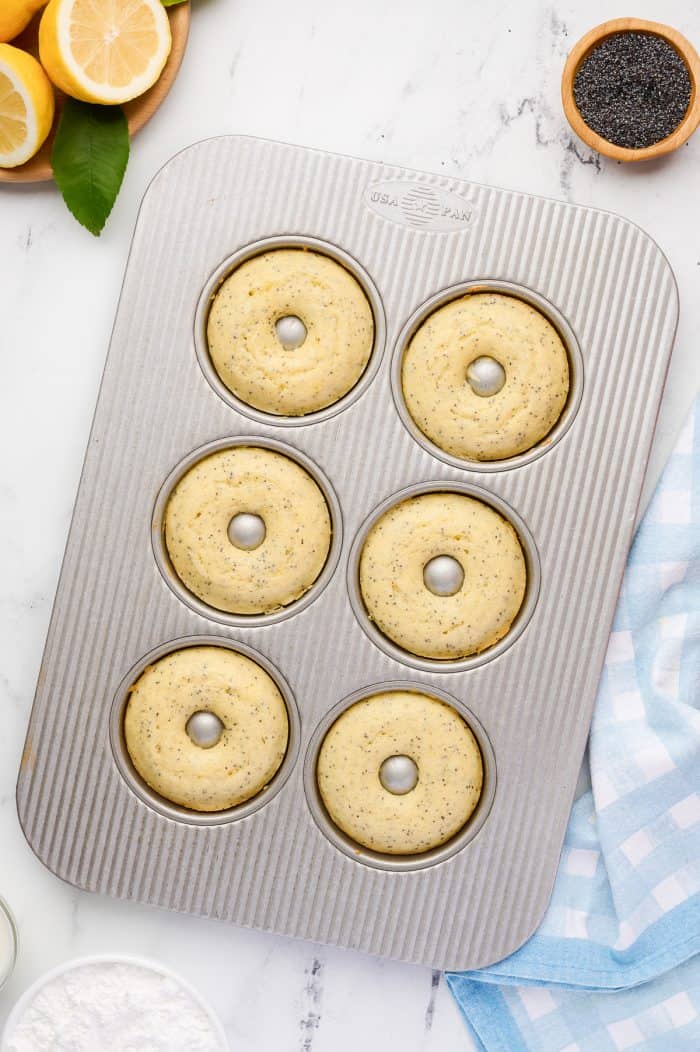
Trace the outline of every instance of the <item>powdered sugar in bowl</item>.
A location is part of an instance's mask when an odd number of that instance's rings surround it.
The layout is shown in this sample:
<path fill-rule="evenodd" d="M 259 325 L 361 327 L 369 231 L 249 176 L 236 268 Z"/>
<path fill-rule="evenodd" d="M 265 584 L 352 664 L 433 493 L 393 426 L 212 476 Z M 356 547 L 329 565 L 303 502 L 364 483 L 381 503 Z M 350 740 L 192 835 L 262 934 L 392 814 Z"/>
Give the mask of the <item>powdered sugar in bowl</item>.
<path fill-rule="evenodd" d="M 154 962 L 125 956 L 97 956 L 71 961 L 48 973 L 27 990 L 11 1012 L 3 1034 L 0 1052 L 130 1052 L 134 1049 L 148 1048 L 154 1052 L 230 1052 L 222 1025 L 194 988 L 174 973 Z"/>

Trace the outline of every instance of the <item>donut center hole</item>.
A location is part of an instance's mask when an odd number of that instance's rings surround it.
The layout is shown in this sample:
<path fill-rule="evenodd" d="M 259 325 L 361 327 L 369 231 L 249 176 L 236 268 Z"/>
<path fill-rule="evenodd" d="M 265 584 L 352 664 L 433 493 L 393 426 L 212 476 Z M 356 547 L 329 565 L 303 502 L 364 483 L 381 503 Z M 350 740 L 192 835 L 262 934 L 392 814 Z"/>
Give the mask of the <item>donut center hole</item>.
<path fill-rule="evenodd" d="M 302 346 L 306 339 L 307 335 L 307 330 L 305 325 L 301 319 L 295 315 L 287 315 L 278 319 L 275 324 L 275 329 L 277 337 L 280 343 L 285 350 L 294 350 Z"/>
<path fill-rule="evenodd" d="M 489 356 L 479 356 L 469 364 L 467 371 L 467 381 L 474 394 L 480 397 L 489 397 L 498 393 L 504 385 L 506 380 L 506 374 L 502 365 L 495 359 Z"/>
<path fill-rule="evenodd" d="M 412 791 L 418 783 L 418 767 L 411 757 L 401 754 L 389 756 L 384 760 L 379 769 L 379 779 L 384 789 L 395 795 L 404 795 Z"/>
<path fill-rule="evenodd" d="M 186 731 L 191 741 L 200 748 L 207 749 L 214 747 L 219 743 L 225 729 L 221 720 L 213 712 L 206 710 L 199 710 L 192 715 L 187 722 Z"/>
<path fill-rule="evenodd" d="M 262 517 L 253 513 L 242 512 L 235 515 L 231 520 L 228 527 L 228 536 L 231 543 L 239 549 L 249 551 L 256 549 L 262 544 L 266 536 L 266 526 Z"/>
<path fill-rule="evenodd" d="M 464 582 L 464 571 L 460 562 L 454 557 L 443 554 L 430 559 L 425 565 L 423 571 L 423 578 L 425 586 L 430 592 L 437 596 L 451 596 L 460 591 Z"/>

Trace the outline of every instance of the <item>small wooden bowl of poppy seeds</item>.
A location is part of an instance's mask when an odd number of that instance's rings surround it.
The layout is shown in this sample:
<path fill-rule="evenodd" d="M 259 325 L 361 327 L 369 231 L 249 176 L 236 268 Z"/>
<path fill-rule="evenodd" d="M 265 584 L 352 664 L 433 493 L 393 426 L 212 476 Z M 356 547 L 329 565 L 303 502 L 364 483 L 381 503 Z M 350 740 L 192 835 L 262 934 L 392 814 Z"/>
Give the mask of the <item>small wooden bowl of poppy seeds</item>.
<path fill-rule="evenodd" d="M 700 59 L 693 45 L 675 29 L 655 22 L 632 18 L 621 18 L 601 24 L 581 38 L 568 56 L 562 79 L 562 98 L 565 114 L 575 133 L 591 148 L 618 161 L 648 160 L 667 154 L 687 142 L 700 123 Z"/>

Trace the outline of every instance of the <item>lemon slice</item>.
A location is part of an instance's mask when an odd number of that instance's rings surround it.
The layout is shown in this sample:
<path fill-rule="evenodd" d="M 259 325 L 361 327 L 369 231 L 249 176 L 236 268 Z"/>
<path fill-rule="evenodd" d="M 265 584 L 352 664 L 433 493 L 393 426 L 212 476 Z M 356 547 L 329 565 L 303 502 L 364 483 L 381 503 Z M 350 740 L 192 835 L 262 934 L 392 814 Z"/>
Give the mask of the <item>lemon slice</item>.
<path fill-rule="evenodd" d="M 121 104 L 141 95 L 156 82 L 170 53 L 172 42 L 168 17 L 160 0 L 50 0 L 40 23 L 39 41 L 41 62 L 52 81 L 67 94 L 82 101 L 106 104 Z"/>
<path fill-rule="evenodd" d="M 53 89 L 40 64 L 26 52 L 5 43 L 0 43 L 0 167 L 13 168 L 26 162 L 38 151 L 46 139 L 52 126 L 54 111 L 54 98 Z"/>
<path fill-rule="evenodd" d="M 0 0 L 0 41 L 10 41 L 26 28 L 34 15 L 41 7 L 45 6 L 46 0 Z"/>

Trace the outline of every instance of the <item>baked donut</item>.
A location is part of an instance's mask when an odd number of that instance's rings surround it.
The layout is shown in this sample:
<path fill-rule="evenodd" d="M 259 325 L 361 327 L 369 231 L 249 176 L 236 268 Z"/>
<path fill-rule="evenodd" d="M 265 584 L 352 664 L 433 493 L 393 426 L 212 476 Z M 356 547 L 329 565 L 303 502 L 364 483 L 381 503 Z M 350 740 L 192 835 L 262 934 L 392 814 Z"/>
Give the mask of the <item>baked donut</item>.
<path fill-rule="evenodd" d="M 472 497 L 452 492 L 435 492 L 408 498 L 390 507 L 371 528 L 361 551 L 359 566 L 360 590 L 368 615 L 385 636 L 410 653 L 433 659 L 460 659 L 489 648 L 506 634 L 524 601 L 526 582 L 526 562 L 516 531 L 504 517 L 487 504 Z"/>
<path fill-rule="evenodd" d="M 299 248 L 267 250 L 241 264 L 226 278 L 214 296 L 208 317 L 207 334 L 211 362 L 225 386 L 243 402 L 263 412 L 276 415 L 301 416 L 320 410 L 340 400 L 358 382 L 369 360 L 374 340 L 374 321 L 371 307 L 361 285 L 341 264 L 321 253 Z"/>
<path fill-rule="evenodd" d="M 224 647 L 205 645 L 177 649 L 146 668 L 131 689 L 124 719 L 125 744 L 133 765 L 146 783 L 160 796 L 183 807 L 200 812 L 212 812 L 234 807 L 252 798 L 270 782 L 284 759 L 290 734 L 286 705 L 278 688 L 268 673 L 249 657 Z M 199 744 L 191 723 L 207 713 L 211 722 L 219 724 L 219 735 L 211 737 L 207 746 Z"/>
<path fill-rule="evenodd" d="M 450 302 L 434 311 L 414 334 L 405 351 L 402 362 L 401 381 L 406 408 L 418 428 L 440 449 L 458 458 L 479 461 L 494 461 L 511 457 L 528 450 L 545 439 L 561 415 L 569 393 L 569 365 L 566 349 L 558 332 L 542 313 L 517 297 L 498 293 L 473 293 Z"/>
<path fill-rule="evenodd" d="M 466 824 L 480 799 L 483 781 L 483 763 L 478 743 L 464 720 L 452 707 L 425 693 L 402 690 L 375 694 L 355 703 L 341 714 L 328 731 L 320 748 L 317 764 L 317 784 L 327 812 L 335 824 L 358 844 L 381 853 L 409 855 L 425 852 L 446 842 Z"/>
<path fill-rule="evenodd" d="M 164 512 L 164 539 L 173 568 L 184 585 L 203 602 L 220 611 L 241 614 L 265 614 L 285 606 L 302 596 L 314 583 L 324 567 L 330 549 L 332 529 L 329 509 L 323 492 L 305 468 L 289 457 L 265 447 L 235 446 L 209 455 L 192 466 L 174 488 Z"/>

